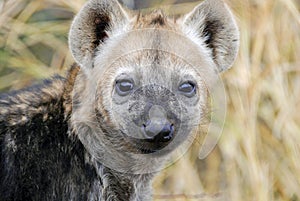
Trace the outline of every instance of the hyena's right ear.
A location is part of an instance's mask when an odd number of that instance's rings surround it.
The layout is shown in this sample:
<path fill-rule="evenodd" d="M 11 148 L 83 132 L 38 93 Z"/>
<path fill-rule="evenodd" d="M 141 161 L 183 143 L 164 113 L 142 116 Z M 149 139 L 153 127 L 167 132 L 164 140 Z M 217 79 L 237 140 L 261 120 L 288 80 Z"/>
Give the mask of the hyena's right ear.
<path fill-rule="evenodd" d="M 109 33 L 123 29 L 129 21 L 129 17 L 125 11 L 121 6 L 117 0 L 89 0 L 80 11 L 75 18 L 72 23 L 69 35 L 69 46 L 73 56 L 77 63 L 80 64 L 81 68 L 92 68 L 93 62 L 93 58 L 95 54 L 96 48 L 103 43 L 105 39 L 109 37 Z"/>

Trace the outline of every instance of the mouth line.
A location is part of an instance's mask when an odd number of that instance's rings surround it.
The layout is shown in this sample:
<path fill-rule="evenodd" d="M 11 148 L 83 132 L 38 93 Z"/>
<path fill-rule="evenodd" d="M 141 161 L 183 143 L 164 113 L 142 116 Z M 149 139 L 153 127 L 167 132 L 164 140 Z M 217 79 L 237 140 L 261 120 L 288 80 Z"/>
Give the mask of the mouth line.
<path fill-rule="evenodd" d="M 127 134 L 120 130 L 123 136 L 126 141 L 127 146 L 129 149 L 127 150 L 131 150 L 128 152 L 139 154 L 148 154 L 155 153 L 159 151 L 160 151 L 167 146 L 170 142 L 165 143 L 163 142 L 156 142 L 146 139 L 141 139 L 135 138 L 131 136 L 127 135 Z"/>
<path fill-rule="evenodd" d="M 143 148 L 139 149 L 142 155 L 143 154 L 150 154 L 155 153 L 160 150 L 145 149 L 141 149 Z"/>

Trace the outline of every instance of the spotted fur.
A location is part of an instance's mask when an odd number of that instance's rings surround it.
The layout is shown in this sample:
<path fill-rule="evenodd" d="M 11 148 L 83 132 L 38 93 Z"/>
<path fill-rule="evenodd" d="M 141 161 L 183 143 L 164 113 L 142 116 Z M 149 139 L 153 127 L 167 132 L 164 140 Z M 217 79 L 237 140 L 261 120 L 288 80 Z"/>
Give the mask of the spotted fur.
<path fill-rule="evenodd" d="M 142 93 L 132 96 L 132 104 L 129 110 L 125 103 L 130 102 L 125 98 L 113 94 L 116 77 L 124 74 L 132 76 L 137 82 L 143 82 L 140 87 L 144 87 L 146 99 L 155 102 L 164 108 L 175 126 L 180 123 L 186 135 L 178 134 L 178 145 L 183 144 L 196 126 L 200 123 L 206 109 L 206 99 L 208 92 L 218 73 L 229 68 L 236 57 L 238 46 L 238 30 L 232 15 L 227 6 L 220 0 L 206 0 L 184 17 L 177 20 L 170 19 L 160 10 L 147 15 L 129 15 L 116 0 L 89 0 L 73 21 L 69 36 L 69 46 L 77 64 L 72 67 L 65 78 L 57 76 L 42 83 L 25 89 L 0 95 L 0 200 L 36 200 L 49 200 L 132 201 L 151 201 L 151 182 L 154 175 L 163 165 L 168 156 L 177 146 L 173 146 L 160 157 L 152 157 L 130 153 L 143 153 L 145 144 L 126 136 L 132 128 L 127 120 L 130 115 L 147 119 L 142 110 L 145 106 L 139 99 Z M 198 92 L 195 97 L 189 99 L 176 94 L 177 84 L 187 77 L 195 80 Z M 179 107 L 178 100 L 184 103 Z M 175 93 L 169 91 L 175 87 Z"/>

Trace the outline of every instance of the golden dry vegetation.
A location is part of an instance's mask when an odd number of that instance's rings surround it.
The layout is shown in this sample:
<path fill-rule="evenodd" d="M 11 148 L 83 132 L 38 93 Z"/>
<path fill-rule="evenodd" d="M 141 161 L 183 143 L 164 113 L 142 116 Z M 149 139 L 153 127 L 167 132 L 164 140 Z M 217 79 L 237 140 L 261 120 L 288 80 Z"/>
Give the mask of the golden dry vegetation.
<path fill-rule="evenodd" d="M 261 201 L 278 200 L 295 201 L 300 200 L 300 12 L 300 0 L 226 0 L 235 14 L 239 25 L 241 36 L 241 44 L 238 58 L 232 69 L 222 75 L 227 95 L 227 116 L 222 135 L 218 145 L 210 155 L 204 160 L 197 159 L 197 153 L 199 149 L 199 143 L 192 147 L 189 152 L 177 162 L 159 174 L 154 183 L 155 193 L 154 200 L 204 200 Z M 56 73 L 63 74 L 73 61 L 67 48 L 67 35 L 71 18 L 82 6 L 85 0 L 1 0 L 0 5 L 0 91 L 4 91 L 21 88 Z M 170 13 L 179 13 L 188 11 L 195 3 L 177 6 L 162 6 Z"/>

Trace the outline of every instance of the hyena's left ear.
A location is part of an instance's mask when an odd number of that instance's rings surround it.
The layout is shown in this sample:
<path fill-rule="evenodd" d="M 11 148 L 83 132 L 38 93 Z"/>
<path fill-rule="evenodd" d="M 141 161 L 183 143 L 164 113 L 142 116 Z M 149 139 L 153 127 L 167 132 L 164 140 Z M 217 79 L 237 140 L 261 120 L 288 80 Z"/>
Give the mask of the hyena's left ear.
<path fill-rule="evenodd" d="M 125 11 L 121 6 L 117 0 L 89 0 L 83 7 L 77 15 L 73 21 L 70 31 L 69 36 L 69 46 L 73 56 L 78 64 L 85 70 L 92 67 L 93 61 L 97 47 L 103 43 L 108 37 L 110 37 L 108 33 L 120 31 L 124 28 L 129 21 L 129 17 Z"/>
<path fill-rule="evenodd" d="M 239 31 L 233 16 L 231 12 L 225 3 L 221 0 L 206 0 L 199 5 L 190 13 L 185 16 L 183 23 L 183 29 L 202 40 L 209 49 L 212 57 L 217 66 L 219 72 L 226 70 L 232 65 L 237 55 L 239 44 Z"/>

